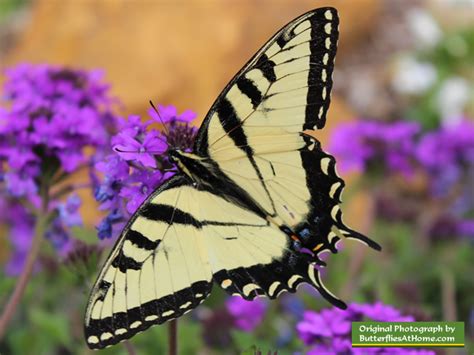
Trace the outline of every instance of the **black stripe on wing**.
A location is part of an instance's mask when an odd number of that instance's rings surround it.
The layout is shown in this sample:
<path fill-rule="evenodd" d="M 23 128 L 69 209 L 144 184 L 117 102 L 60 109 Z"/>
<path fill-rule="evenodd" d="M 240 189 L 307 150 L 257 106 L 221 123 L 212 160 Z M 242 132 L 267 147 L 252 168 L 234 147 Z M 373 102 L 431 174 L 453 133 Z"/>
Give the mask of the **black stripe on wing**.
<path fill-rule="evenodd" d="M 126 235 L 125 239 L 130 241 L 133 244 L 138 247 L 142 249 L 149 250 L 155 250 L 158 246 L 160 242 L 160 240 L 153 241 L 148 238 L 139 232 L 133 230 L 129 230 Z"/>
<path fill-rule="evenodd" d="M 240 77 L 237 81 L 237 86 L 241 92 L 245 95 L 250 98 L 252 105 L 254 109 L 261 103 L 263 98 L 263 94 L 257 87 L 253 81 L 245 77 Z"/>
<path fill-rule="evenodd" d="M 241 126 L 241 121 L 236 112 L 235 109 L 231 103 L 227 98 L 222 98 L 222 99 L 217 106 L 216 109 L 220 122 L 223 128 L 227 135 L 232 139 L 236 146 L 240 147 L 248 156 L 253 154 L 252 148 L 248 144 L 247 138 Z"/>
<path fill-rule="evenodd" d="M 269 59 L 267 55 L 264 52 L 258 60 L 255 65 L 255 68 L 257 68 L 261 70 L 263 74 L 263 75 L 270 83 L 270 84 L 276 81 L 276 76 L 274 68 L 275 67 L 275 63 Z"/>

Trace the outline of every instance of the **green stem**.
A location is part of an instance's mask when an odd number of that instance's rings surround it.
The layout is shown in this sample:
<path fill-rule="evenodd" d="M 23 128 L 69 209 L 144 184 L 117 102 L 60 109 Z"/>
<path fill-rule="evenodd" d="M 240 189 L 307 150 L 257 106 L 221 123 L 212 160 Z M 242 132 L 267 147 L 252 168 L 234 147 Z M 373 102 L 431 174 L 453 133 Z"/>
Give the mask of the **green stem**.
<path fill-rule="evenodd" d="M 49 201 L 49 190 L 50 186 L 47 179 L 44 177 L 40 183 L 41 208 L 37 211 L 36 216 L 35 228 L 32 243 L 22 270 L 20 275 L 16 283 L 14 290 L 9 299 L 0 317 L 0 341 L 4 338 L 5 331 L 14 314 L 17 307 L 23 295 L 31 276 L 37 258 L 39 254 L 43 238 L 46 231 L 51 220 L 52 216 L 48 211 Z"/>
<path fill-rule="evenodd" d="M 168 354 L 171 355 L 177 355 L 177 319 L 172 319 L 168 324 L 168 334 L 169 350 Z"/>
<path fill-rule="evenodd" d="M 16 284 L 13 292 L 10 297 L 8 302 L 4 309 L 0 318 L 0 340 L 2 340 L 7 327 L 24 293 L 27 284 L 31 276 L 35 262 L 39 254 L 42 241 L 48 224 L 49 216 L 46 214 L 39 214 L 36 222 L 34 235 L 31 247 L 28 253 L 27 258 Z"/>
<path fill-rule="evenodd" d="M 441 280 L 442 302 L 443 320 L 448 321 L 454 321 L 457 319 L 457 315 L 456 294 L 456 288 L 454 276 L 451 270 L 447 269 L 443 269 L 440 276 Z"/>

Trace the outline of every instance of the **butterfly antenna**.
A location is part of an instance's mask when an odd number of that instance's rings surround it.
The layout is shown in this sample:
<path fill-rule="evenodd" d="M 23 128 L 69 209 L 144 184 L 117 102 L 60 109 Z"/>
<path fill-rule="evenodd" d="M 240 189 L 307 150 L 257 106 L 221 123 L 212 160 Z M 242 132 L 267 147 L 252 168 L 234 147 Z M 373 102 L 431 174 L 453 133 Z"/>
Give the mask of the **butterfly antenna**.
<path fill-rule="evenodd" d="M 164 129 L 167 136 L 169 136 L 169 132 L 168 128 L 164 122 L 159 112 L 151 100 L 149 100 L 149 102 L 151 106 L 158 116 L 163 126 L 163 130 Z"/>
<path fill-rule="evenodd" d="M 163 154 L 163 152 L 161 151 L 153 151 L 147 150 L 142 152 L 138 150 L 133 151 L 123 150 L 119 148 L 113 147 L 113 150 L 120 153 L 142 153 L 159 154 Z M 166 143 L 166 141 L 158 137 L 157 138 L 159 139 Z"/>

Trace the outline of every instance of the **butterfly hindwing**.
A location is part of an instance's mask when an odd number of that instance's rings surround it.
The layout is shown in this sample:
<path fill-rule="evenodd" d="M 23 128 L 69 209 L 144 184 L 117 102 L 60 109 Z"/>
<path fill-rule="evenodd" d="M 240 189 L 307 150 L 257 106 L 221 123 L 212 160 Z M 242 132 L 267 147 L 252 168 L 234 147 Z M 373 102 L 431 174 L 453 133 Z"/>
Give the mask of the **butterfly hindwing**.
<path fill-rule="evenodd" d="M 128 338 L 154 324 L 160 324 L 170 319 L 178 317 L 195 307 L 207 297 L 212 287 L 212 275 L 208 260 L 200 239 L 200 231 L 192 217 L 176 208 L 178 201 L 187 201 L 180 199 L 181 191 L 188 183 L 185 177 L 176 176 L 150 196 L 148 200 L 141 206 L 123 231 L 104 266 L 92 291 L 86 311 L 85 334 L 88 345 L 92 348 L 102 348 Z M 159 203 L 155 202 L 159 195 Z"/>
<path fill-rule="evenodd" d="M 230 294 L 236 294 L 250 300 L 260 294 L 274 299 L 284 290 L 295 292 L 297 285 L 305 281 L 322 292 L 326 292 L 319 279 L 319 272 L 312 261 L 292 250 L 290 237 L 263 217 L 246 208 L 226 199 L 224 195 L 201 186 L 195 186 L 182 176 L 177 176 L 161 187 L 141 206 L 122 233 L 103 269 L 92 291 L 86 314 L 85 335 L 90 348 L 102 348 L 128 338 L 154 324 L 159 324 L 182 315 L 202 302 L 210 292 L 214 281 Z M 341 302 L 329 294 L 328 298 L 335 303 Z"/>

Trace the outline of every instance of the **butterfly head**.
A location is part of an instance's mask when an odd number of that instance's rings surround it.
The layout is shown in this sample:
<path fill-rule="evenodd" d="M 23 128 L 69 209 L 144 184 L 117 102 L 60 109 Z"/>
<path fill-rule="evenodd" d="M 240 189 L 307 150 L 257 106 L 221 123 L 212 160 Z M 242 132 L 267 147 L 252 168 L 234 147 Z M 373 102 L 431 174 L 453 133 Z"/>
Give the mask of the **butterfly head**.
<path fill-rule="evenodd" d="M 192 153 L 189 153 L 178 148 L 171 148 L 168 152 L 169 159 L 171 163 L 175 164 L 182 172 L 190 177 L 194 180 L 201 174 L 202 166 L 202 158 Z"/>
<path fill-rule="evenodd" d="M 176 148 L 170 148 L 168 151 L 168 156 L 171 163 L 178 165 L 179 159 L 179 155 L 181 151 L 180 149 Z"/>

